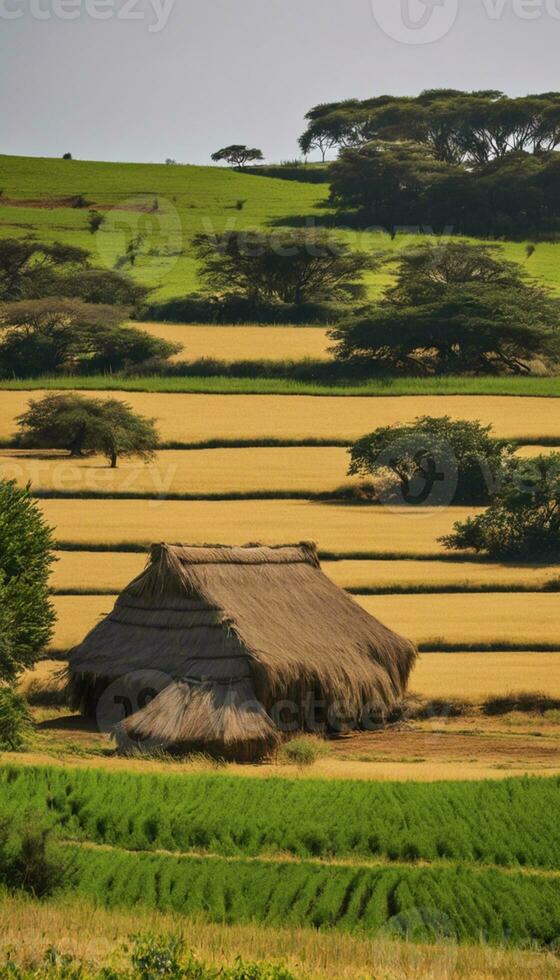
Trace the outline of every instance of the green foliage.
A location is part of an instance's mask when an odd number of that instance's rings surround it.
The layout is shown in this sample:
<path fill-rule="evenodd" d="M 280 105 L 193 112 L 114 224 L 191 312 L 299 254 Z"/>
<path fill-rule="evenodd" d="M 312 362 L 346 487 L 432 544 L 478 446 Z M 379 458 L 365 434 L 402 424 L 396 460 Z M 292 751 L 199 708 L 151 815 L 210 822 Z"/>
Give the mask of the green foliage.
<path fill-rule="evenodd" d="M 49 292 L 57 280 L 61 268 L 66 271 L 85 267 L 88 259 L 88 252 L 81 248 L 56 242 L 51 244 L 38 242 L 31 239 L 6 239 L 0 239 L 0 300 L 5 302 L 42 296 Z"/>
<path fill-rule="evenodd" d="M 9 889 L 25 891 L 36 898 L 45 898 L 73 881 L 74 863 L 72 855 L 63 855 L 53 839 L 51 827 L 36 816 L 18 814 L 9 821 L 0 822 L 0 882 Z"/>
<path fill-rule="evenodd" d="M 328 751 L 327 745 L 316 738 L 302 736 L 290 740 L 283 745 L 280 752 L 281 759 L 293 765 L 303 767 L 307 767 L 311 766 L 323 755 Z"/>
<path fill-rule="evenodd" d="M 381 368 L 404 371 L 514 373 L 528 372 L 534 358 L 557 363 L 560 353 L 557 325 L 560 320 L 560 302 L 543 289 L 526 281 L 520 267 L 504 259 L 496 247 L 477 245 L 466 242 L 425 242 L 404 252 L 398 260 L 396 283 L 387 289 L 380 304 L 331 330 L 330 335 L 336 341 L 335 356 L 340 360 L 369 362 Z"/>
<path fill-rule="evenodd" d="M 409 503 L 422 503 L 433 490 L 437 488 L 435 481 L 441 479 L 441 492 L 438 502 L 448 504 L 478 504 L 487 502 L 501 479 L 515 449 L 514 445 L 490 436 L 492 425 L 484 426 L 479 422 L 454 420 L 447 416 L 439 418 L 424 416 L 409 424 L 402 423 L 379 428 L 356 442 L 349 450 L 351 459 L 349 475 L 373 475 L 389 470 L 399 481 L 402 499 Z"/>
<path fill-rule="evenodd" d="M 455 524 L 453 533 L 440 539 L 448 549 L 472 549 L 495 558 L 540 561 L 560 561 L 560 452 L 531 459 L 517 459 L 512 462 L 498 492 L 485 512 L 481 515 Z"/>
<path fill-rule="evenodd" d="M 265 159 L 262 152 L 259 148 L 251 148 L 242 144 L 232 144 L 217 151 L 211 155 L 211 159 L 215 162 L 220 162 L 224 161 L 231 165 L 242 169 L 247 163 L 260 161 Z"/>
<path fill-rule="evenodd" d="M 0 771 L 0 805 L 8 817 L 26 805 L 40 811 L 47 806 L 62 836 L 135 850 L 206 851 L 225 856 L 253 856 L 286 853 L 299 857 L 386 859 L 395 862 L 405 861 L 412 845 L 421 860 L 432 861 L 442 858 L 493 865 L 500 853 L 509 867 L 527 866 L 560 871 L 560 830 L 556 816 L 560 802 L 559 778 L 423 784 L 373 783 L 345 780 L 236 778 L 219 772 L 184 776 L 37 767 L 9 766 Z"/>
<path fill-rule="evenodd" d="M 27 736 L 31 729 L 31 721 L 26 701 L 20 694 L 11 687 L 6 685 L 0 685 L 0 751 L 19 751 L 24 748 Z M 0 635 L 0 663 L 5 659 L 1 647 L 4 637 Z"/>
<path fill-rule="evenodd" d="M 51 637 L 55 617 L 49 598 L 48 580 L 50 563 L 54 560 L 51 532 L 28 488 L 18 488 L 14 481 L 0 480 L 0 681 L 13 682 L 21 670 L 33 666 L 39 653 Z M 14 701 L 13 710 L 18 711 Z"/>
<path fill-rule="evenodd" d="M 130 406 L 118 399 L 94 399 L 75 394 L 47 395 L 38 401 L 30 401 L 28 411 L 16 419 L 21 430 L 19 445 L 32 448 L 66 448 L 74 457 L 90 453 L 102 453 L 116 467 L 118 457 L 137 456 L 147 461 L 153 458 L 159 440 L 154 419 L 148 419 L 134 412 Z"/>
<path fill-rule="evenodd" d="M 4 304 L 0 317 L 0 372 L 5 376 L 32 376 L 45 371 L 59 372 L 68 371 L 98 372 L 118 370 L 147 361 L 151 358 L 166 358 L 180 349 L 180 345 L 156 338 L 136 328 L 120 326 L 126 314 L 124 308 L 98 303 L 86 303 L 79 299 L 44 298 Z M 103 273 L 101 281 L 89 281 L 93 289 L 99 288 L 101 292 L 110 285 Z"/>
<path fill-rule="evenodd" d="M 366 254 L 352 251 L 348 245 L 327 231 L 320 229 L 279 229 L 275 232 L 243 231 L 230 231 L 220 235 L 202 233 L 196 236 L 193 243 L 202 268 L 201 274 L 209 288 L 241 295 L 253 302 L 277 302 L 297 305 L 311 301 L 347 300 L 364 295 L 364 287 L 360 280 L 364 271 L 374 266 L 374 260 Z"/>

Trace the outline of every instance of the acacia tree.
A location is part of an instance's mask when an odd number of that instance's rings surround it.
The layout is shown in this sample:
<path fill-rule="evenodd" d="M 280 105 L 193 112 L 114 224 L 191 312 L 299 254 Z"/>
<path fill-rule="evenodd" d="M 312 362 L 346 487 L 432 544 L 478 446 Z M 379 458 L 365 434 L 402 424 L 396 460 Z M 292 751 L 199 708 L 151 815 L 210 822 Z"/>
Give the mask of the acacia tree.
<path fill-rule="evenodd" d="M 21 432 L 17 438 L 18 445 L 29 448 L 55 448 L 67 450 L 71 456 L 76 457 L 97 453 L 104 455 L 112 468 L 116 468 L 119 457 L 130 457 L 137 456 L 146 461 L 153 458 L 159 442 L 155 421 L 135 413 L 129 405 L 117 399 L 100 400 L 73 394 L 48 395 L 38 401 L 30 400 L 28 411 L 16 419 Z"/>
<path fill-rule="evenodd" d="M 528 373 L 535 358 L 554 364 L 560 357 L 560 302 L 545 289 L 527 281 L 521 266 L 504 260 L 496 247 L 457 242 L 431 244 L 426 242 L 401 254 L 397 261 L 396 283 L 386 290 L 381 302 L 359 316 L 340 324 L 329 333 L 337 345 L 333 349 L 336 358 L 390 369 L 441 373 L 470 371 Z"/>
<path fill-rule="evenodd" d="M 375 259 L 363 253 L 355 252 L 344 242 L 322 229 L 282 229 L 275 232 L 233 231 L 220 236 L 200 234 L 193 239 L 196 253 L 201 263 L 201 274 L 208 286 L 214 290 L 240 294 L 253 301 L 275 301 L 298 304 L 311 300 L 330 300 L 356 298 L 365 293 L 361 278 L 363 272 L 375 264 Z"/>
<path fill-rule="evenodd" d="M 409 424 L 397 424 L 379 428 L 354 443 L 349 450 L 350 460 L 349 475 L 376 475 L 387 469 L 398 479 L 403 500 L 422 502 L 422 495 L 437 490 L 442 492 L 435 495 L 440 503 L 478 504 L 487 502 L 499 484 L 515 448 L 511 443 L 491 437 L 492 425 L 483 426 L 479 421 L 452 420 L 449 416 L 439 417 L 422 416 Z"/>
<path fill-rule="evenodd" d="M 464 522 L 455 522 L 453 533 L 440 539 L 448 549 L 457 550 L 470 549 L 500 559 L 521 559 L 533 561 L 560 561 L 560 453 L 554 453 L 530 459 L 511 461 L 507 478 L 485 512 Z"/>
<path fill-rule="evenodd" d="M 223 148 L 212 154 L 211 159 L 215 162 L 226 162 L 232 166 L 241 169 L 249 162 L 263 161 L 264 157 L 262 151 L 257 148 L 250 148 L 246 145 L 240 144 L 234 144 Z"/>

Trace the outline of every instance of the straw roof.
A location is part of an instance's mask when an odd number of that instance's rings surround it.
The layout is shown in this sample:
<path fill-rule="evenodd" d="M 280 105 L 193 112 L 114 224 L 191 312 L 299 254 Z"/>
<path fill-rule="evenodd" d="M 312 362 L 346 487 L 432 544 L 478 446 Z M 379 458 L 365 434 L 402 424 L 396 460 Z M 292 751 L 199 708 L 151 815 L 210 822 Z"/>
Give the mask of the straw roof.
<path fill-rule="evenodd" d="M 97 699 L 112 681 L 156 669 L 170 680 L 153 700 L 117 726 L 117 738 L 122 749 L 133 740 L 177 750 L 202 750 L 230 757 L 253 758 L 268 752 L 282 737 L 282 716 L 277 712 L 278 701 L 291 700 L 297 707 L 296 727 L 303 728 L 309 698 L 323 698 L 328 708 L 337 705 L 356 722 L 366 704 L 391 705 L 402 696 L 417 653 L 413 645 L 381 624 L 323 574 L 313 544 L 283 547 L 213 547 L 153 546 L 147 568 L 121 594 L 112 610 L 70 655 L 70 689 L 75 706 L 94 710 Z"/>

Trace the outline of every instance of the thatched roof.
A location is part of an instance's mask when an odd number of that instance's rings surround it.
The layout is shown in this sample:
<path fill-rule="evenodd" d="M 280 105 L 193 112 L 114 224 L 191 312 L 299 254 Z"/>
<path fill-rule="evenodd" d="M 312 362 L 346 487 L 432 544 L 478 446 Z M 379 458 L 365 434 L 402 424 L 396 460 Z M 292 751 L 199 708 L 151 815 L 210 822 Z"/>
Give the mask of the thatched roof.
<path fill-rule="evenodd" d="M 381 624 L 322 573 L 314 545 L 304 544 L 287 547 L 211 547 L 153 546 L 148 568 L 121 593 L 113 610 L 70 655 L 70 670 L 75 701 L 83 698 L 84 688 L 138 672 L 156 669 L 169 675 L 169 685 L 150 704 L 119 725 L 118 736 L 144 738 L 168 747 L 189 747 L 252 756 L 269 750 L 281 737 L 273 706 L 287 696 L 299 703 L 318 690 L 330 705 L 337 702 L 356 718 L 366 703 L 391 704 L 403 694 L 416 654 L 414 646 Z"/>

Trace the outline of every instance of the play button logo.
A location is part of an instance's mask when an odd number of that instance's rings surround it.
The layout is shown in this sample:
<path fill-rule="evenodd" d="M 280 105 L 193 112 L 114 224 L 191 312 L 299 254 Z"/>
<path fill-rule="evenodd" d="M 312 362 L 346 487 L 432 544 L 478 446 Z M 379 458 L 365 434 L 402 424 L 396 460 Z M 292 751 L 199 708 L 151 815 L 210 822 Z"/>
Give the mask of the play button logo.
<path fill-rule="evenodd" d="M 430 44 L 441 39 L 452 29 L 458 14 L 459 0 L 370 0 L 375 21 L 386 35 L 399 42 L 412 45 Z"/>

